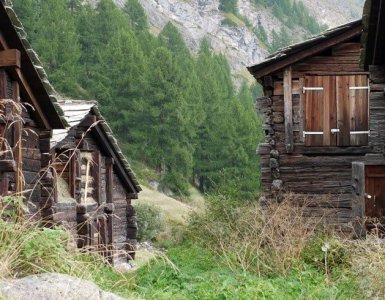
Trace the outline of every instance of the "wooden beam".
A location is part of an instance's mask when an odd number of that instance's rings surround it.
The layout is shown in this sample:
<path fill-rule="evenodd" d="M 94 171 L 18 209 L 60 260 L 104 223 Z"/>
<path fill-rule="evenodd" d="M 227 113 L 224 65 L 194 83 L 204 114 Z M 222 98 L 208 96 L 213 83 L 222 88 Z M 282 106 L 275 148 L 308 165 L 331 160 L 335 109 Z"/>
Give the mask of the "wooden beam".
<path fill-rule="evenodd" d="M 101 148 L 109 154 L 113 158 L 114 162 L 114 169 L 116 170 L 122 181 L 130 190 L 130 191 L 135 193 L 137 190 L 133 183 L 132 179 L 130 177 L 125 168 L 122 164 L 114 148 L 111 144 L 111 142 L 107 139 L 106 134 L 100 127 L 99 123 L 92 129 L 95 134 L 96 138 L 99 140 Z"/>
<path fill-rule="evenodd" d="M 39 102 L 34 95 L 30 86 L 27 79 L 24 76 L 20 69 L 16 68 L 10 70 L 11 75 L 17 80 L 20 86 L 20 92 L 33 107 L 37 114 L 39 120 L 46 129 L 51 129 L 50 123 L 49 122 Z"/>
<path fill-rule="evenodd" d="M 92 154 L 92 163 L 93 163 L 92 167 L 92 171 L 91 175 L 93 179 L 93 196 L 97 201 L 100 205 L 101 193 L 101 166 L 101 155 L 99 151 L 94 151 Z"/>
<path fill-rule="evenodd" d="M 300 101 L 299 120 L 299 128 L 300 142 L 305 142 L 305 138 L 303 137 L 303 133 L 305 125 L 305 95 L 303 92 L 300 92 Z M 299 85 L 300 91 L 302 91 L 302 90 L 305 85 L 305 78 L 303 77 L 302 76 L 299 80 Z"/>
<path fill-rule="evenodd" d="M 19 50 L 15 49 L 8 49 L 6 50 L 0 51 L 0 68 L 7 68 L 5 69 L 14 68 L 20 68 L 21 66 L 21 54 Z"/>
<path fill-rule="evenodd" d="M 105 181 L 106 187 L 106 202 L 109 203 L 113 203 L 113 168 L 114 160 L 110 157 L 106 157 L 105 161 L 106 167 L 106 177 Z"/>
<path fill-rule="evenodd" d="M 292 71 L 290 66 L 284 70 L 283 86 L 284 90 L 284 106 L 285 128 L 285 141 L 287 153 L 292 153 L 294 149 L 293 128 L 293 117 L 292 110 L 293 112 L 292 93 Z"/>
<path fill-rule="evenodd" d="M 365 213 L 365 162 L 352 162 L 352 182 L 353 192 L 352 197 L 353 201 L 352 206 L 352 215 L 354 219 L 353 222 L 354 235 L 359 238 L 366 237 L 365 219 L 364 221 Z"/>

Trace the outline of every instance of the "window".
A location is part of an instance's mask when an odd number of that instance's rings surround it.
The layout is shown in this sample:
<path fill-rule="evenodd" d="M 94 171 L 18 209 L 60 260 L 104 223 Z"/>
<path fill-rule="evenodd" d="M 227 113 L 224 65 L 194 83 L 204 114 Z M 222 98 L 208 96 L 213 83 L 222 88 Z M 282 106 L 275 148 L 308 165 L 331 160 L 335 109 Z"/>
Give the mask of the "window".
<path fill-rule="evenodd" d="M 304 111 L 305 121 L 303 134 L 306 146 L 359 146 L 368 144 L 369 127 L 368 98 L 369 91 L 367 75 L 346 75 L 342 76 L 306 76 L 303 89 L 304 97 Z"/>

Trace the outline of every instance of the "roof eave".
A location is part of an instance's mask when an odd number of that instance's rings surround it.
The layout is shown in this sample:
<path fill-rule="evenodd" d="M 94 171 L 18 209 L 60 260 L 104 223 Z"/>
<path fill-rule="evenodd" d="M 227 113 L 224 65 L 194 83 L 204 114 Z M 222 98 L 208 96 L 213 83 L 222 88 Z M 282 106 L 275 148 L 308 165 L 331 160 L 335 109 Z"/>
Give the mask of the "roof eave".
<path fill-rule="evenodd" d="M 306 41 L 284 48 L 277 52 L 271 55 L 264 61 L 256 65 L 248 67 L 248 70 L 257 80 L 264 76 L 268 75 L 300 61 L 310 56 L 318 54 L 335 45 L 346 41 L 360 35 L 362 31 L 362 24 L 360 19 L 355 21 L 329 30 L 321 34 Z"/>
<path fill-rule="evenodd" d="M 1 32 L 7 42 L 9 48 L 18 49 L 21 53 L 21 70 L 24 74 L 28 74 L 28 80 L 35 96 L 44 107 L 45 115 L 51 127 L 46 129 L 65 129 L 65 121 L 62 115 L 60 115 L 60 107 L 57 102 L 56 93 L 48 80 L 48 79 L 39 59 L 36 54 L 31 48 L 21 23 L 11 7 L 0 1 L 0 24 Z M 41 69 L 40 76 L 36 68 Z"/>

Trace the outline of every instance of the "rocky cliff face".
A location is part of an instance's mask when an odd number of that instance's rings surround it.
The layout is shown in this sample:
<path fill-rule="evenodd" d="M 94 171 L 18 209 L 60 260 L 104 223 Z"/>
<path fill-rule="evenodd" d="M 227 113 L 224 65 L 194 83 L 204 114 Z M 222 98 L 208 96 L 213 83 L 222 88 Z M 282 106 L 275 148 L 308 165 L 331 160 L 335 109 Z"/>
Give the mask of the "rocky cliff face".
<path fill-rule="evenodd" d="M 241 23 L 235 27 L 222 25 L 224 15 L 218 10 L 219 0 L 195 0 L 191 1 L 169 0 L 140 0 L 147 13 L 150 24 L 157 29 L 161 29 L 168 21 L 172 21 L 183 35 L 189 47 L 194 51 L 198 50 L 201 40 L 206 37 L 215 51 L 225 53 L 228 58 L 234 74 L 242 70 L 245 66 L 262 60 L 267 53 L 254 33 Z"/>
<path fill-rule="evenodd" d="M 307 8 L 309 9 L 310 13 L 314 15 L 318 20 L 321 23 L 327 24 L 330 27 L 334 27 L 355 19 L 361 18 L 362 14 L 362 11 L 365 0 L 345 0 L 341 1 L 329 0 L 302 0 Z"/>
<path fill-rule="evenodd" d="M 260 62 L 268 53 L 266 48 L 253 32 L 252 28 L 256 29 L 262 25 L 268 34 L 270 40 L 272 30 L 279 31 L 283 24 L 272 13 L 270 9 L 255 6 L 251 0 L 238 0 L 238 10 L 240 15 L 247 19 L 252 26 L 247 27 L 243 21 L 232 15 L 225 14 L 219 10 L 219 0 L 139 0 L 146 12 L 153 32 L 158 33 L 169 20 L 176 26 L 183 35 L 187 44 L 193 52 L 198 50 L 202 39 L 206 37 L 215 51 L 223 53 L 227 56 L 234 76 L 246 77 L 245 67 Z M 364 0 L 341 0 L 337 2 L 333 0 L 302 0 L 312 15 L 316 17 L 319 22 L 331 27 L 341 24 L 360 17 Z M 303 28 L 297 27 L 290 33 L 300 39 L 304 39 L 306 32 Z M 223 20 L 229 17 L 236 25 L 224 25 Z M 124 6 L 125 0 L 113 0 L 120 6 Z"/>

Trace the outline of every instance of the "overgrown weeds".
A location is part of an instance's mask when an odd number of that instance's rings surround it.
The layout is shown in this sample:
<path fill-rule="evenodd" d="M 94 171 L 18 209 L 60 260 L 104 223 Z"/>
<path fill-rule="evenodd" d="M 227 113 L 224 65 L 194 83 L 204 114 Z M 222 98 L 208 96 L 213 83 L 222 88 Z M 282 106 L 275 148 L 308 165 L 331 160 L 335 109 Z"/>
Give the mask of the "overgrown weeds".
<path fill-rule="evenodd" d="M 303 195 L 286 194 L 281 203 L 276 203 L 263 207 L 257 203 L 240 203 L 217 197 L 209 200 L 205 214 L 192 214 L 188 239 L 196 241 L 213 252 L 234 272 L 241 270 L 246 273 L 255 274 L 259 279 L 268 278 L 276 280 L 280 278 L 291 278 L 293 275 L 304 284 L 308 275 L 312 278 L 323 278 L 323 284 L 337 290 L 328 296 L 338 297 L 339 292 L 349 294 L 348 289 L 356 291 L 352 299 L 373 298 L 371 297 L 385 298 L 385 241 L 376 235 L 369 235 L 366 240 L 354 240 L 330 229 L 327 225 L 328 216 L 325 209 L 325 214 L 319 213 L 323 209 L 317 208 L 318 217 L 314 218 L 309 212 L 315 209 L 309 209 L 312 200 Z"/>
<path fill-rule="evenodd" d="M 309 243 L 321 230 L 320 220 L 316 221 L 314 219 L 306 218 L 302 207 L 291 205 L 294 195 L 288 195 L 282 203 L 273 204 L 267 207 L 262 207 L 257 203 L 235 204 L 224 199 L 211 199 L 204 215 L 193 215 L 191 219 L 191 231 L 193 235 L 204 243 L 209 245 L 212 250 L 224 258 L 228 265 L 232 269 L 240 267 L 245 271 L 253 271 L 258 274 L 275 273 L 285 274 L 291 270 L 293 262 L 299 260 Z"/>
<path fill-rule="evenodd" d="M 5 214 L 3 213 L 10 210 L 3 209 L 0 213 L 0 279 L 13 278 L 18 278 L 30 275 L 44 273 L 59 273 L 66 274 L 95 282 L 103 289 L 119 293 L 124 296 L 131 295 L 132 279 L 132 275 L 120 273 L 106 263 L 96 250 L 89 249 L 86 251 L 77 248 L 71 234 L 60 228 L 56 228 L 50 229 L 41 227 L 39 223 L 32 221 L 32 219 L 16 222 L 8 217 L 9 213 Z"/>

